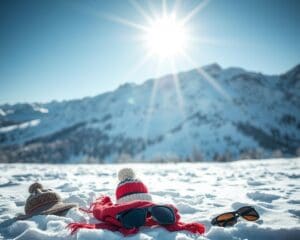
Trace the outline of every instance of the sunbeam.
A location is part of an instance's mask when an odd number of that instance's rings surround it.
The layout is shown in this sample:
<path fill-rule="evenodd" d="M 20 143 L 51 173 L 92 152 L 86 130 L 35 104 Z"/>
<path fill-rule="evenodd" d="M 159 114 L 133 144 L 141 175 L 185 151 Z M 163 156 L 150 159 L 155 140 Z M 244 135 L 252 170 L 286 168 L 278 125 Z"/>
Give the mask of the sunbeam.
<path fill-rule="evenodd" d="M 151 24 L 153 20 L 151 17 L 152 16 L 149 16 L 139 3 L 135 0 L 131 0 L 129 1 L 134 8 L 144 17 L 148 24 Z"/>
<path fill-rule="evenodd" d="M 145 26 L 132 21 L 120 17 L 112 14 L 105 14 L 102 16 L 108 20 L 130 27 L 146 32 L 149 29 Z"/>
<path fill-rule="evenodd" d="M 180 0 L 175 0 L 175 2 L 172 9 L 171 13 L 178 12 L 180 5 Z"/>
<path fill-rule="evenodd" d="M 204 79 L 205 80 L 218 92 L 223 96 L 226 100 L 231 101 L 231 98 L 225 91 L 217 82 L 215 79 L 208 74 L 202 69 L 198 67 L 196 63 L 192 60 L 193 59 L 186 54 L 184 52 L 183 55 L 186 59 L 186 60 L 192 64 L 197 71 Z"/>
<path fill-rule="evenodd" d="M 210 38 L 212 37 L 196 36 L 189 36 L 189 42 L 192 44 L 198 44 L 214 46 L 228 46 L 222 39 L 222 41 L 218 39 Z"/>
<path fill-rule="evenodd" d="M 143 134 L 143 139 L 146 140 L 148 139 L 148 132 L 149 124 L 151 120 L 153 108 L 154 103 L 156 96 L 157 85 L 158 79 L 154 79 L 153 81 L 153 85 L 151 93 L 149 102 L 149 106 L 146 113 L 146 117 Z M 155 76 L 157 76 L 159 69 L 161 65 L 161 61 L 160 58 L 156 64 L 155 69 Z"/>
<path fill-rule="evenodd" d="M 188 118 L 185 107 L 184 99 L 182 95 L 181 89 L 180 80 L 178 76 L 178 71 L 174 61 L 175 60 L 171 61 L 172 69 L 172 74 L 175 85 L 175 87 L 177 99 L 179 106 L 180 112 L 182 116 L 183 121 Z M 191 142 L 192 137 L 191 136 L 191 132 L 189 124 L 187 124 L 187 129 L 185 132 L 184 130 L 185 140 L 187 143 L 188 141 L 191 146 L 193 145 L 193 142 Z"/>
<path fill-rule="evenodd" d="M 197 14 L 205 7 L 207 6 L 207 4 L 211 1 L 209 0 L 204 0 L 196 6 L 193 10 L 186 15 L 187 16 L 183 18 L 182 23 L 185 24 L 188 22 Z"/>
<path fill-rule="evenodd" d="M 184 104 L 184 100 L 181 91 L 180 81 L 178 77 L 177 68 L 176 68 L 174 60 L 171 60 L 172 75 L 175 86 L 175 88 L 177 99 L 179 106 L 180 111 L 183 117 L 184 120 L 186 117 L 185 109 Z"/>
<path fill-rule="evenodd" d="M 167 1 L 166 0 L 162 0 L 162 6 L 163 16 L 166 16 L 167 14 L 167 10 L 168 12 L 167 7 Z"/>

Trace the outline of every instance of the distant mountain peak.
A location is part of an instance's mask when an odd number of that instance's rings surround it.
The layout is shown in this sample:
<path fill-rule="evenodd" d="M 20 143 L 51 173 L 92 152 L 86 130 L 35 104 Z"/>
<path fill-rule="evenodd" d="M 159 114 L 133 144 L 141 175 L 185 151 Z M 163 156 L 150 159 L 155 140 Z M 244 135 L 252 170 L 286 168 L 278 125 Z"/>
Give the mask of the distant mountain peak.
<path fill-rule="evenodd" d="M 217 77 L 221 72 L 223 70 L 221 66 L 217 63 L 213 63 L 211 64 L 205 65 L 200 68 L 200 69 L 204 71 L 208 74 L 214 77 Z"/>
<path fill-rule="evenodd" d="M 300 63 L 298 64 L 288 71 L 286 72 L 289 73 L 296 73 L 294 72 L 299 73 L 300 73 Z"/>
<path fill-rule="evenodd" d="M 300 88 L 300 64 L 297 65 L 285 73 L 281 75 L 281 78 L 284 79 L 285 83 L 288 87 L 298 89 Z"/>
<path fill-rule="evenodd" d="M 210 63 L 212 64 L 205 65 L 201 67 L 203 70 L 210 71 L 212 70 L 217 71 L 221 71 L 223 70 L 221 66 L 217 63 Z"/>

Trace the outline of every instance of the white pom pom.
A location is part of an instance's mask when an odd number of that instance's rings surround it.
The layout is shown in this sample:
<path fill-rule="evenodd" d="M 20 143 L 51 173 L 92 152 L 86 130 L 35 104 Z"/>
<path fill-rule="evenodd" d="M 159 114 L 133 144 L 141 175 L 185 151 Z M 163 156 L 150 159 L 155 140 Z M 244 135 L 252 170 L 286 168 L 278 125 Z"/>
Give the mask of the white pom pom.
<path fill-rule="evenodd" d="M 120 182 L 124 181 L 126 179 L 133 179 L 135 178 L 135 174 L 132 168 L 125 168 L 121 169 L 118 173 L 118 178 Z"/>

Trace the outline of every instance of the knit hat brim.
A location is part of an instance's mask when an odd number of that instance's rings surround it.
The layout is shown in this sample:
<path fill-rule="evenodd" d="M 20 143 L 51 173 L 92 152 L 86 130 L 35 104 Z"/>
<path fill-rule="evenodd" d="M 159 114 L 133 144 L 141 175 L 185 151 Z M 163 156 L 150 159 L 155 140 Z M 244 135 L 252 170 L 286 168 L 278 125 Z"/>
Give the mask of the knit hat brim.
<path fill-rule="evenodd" d="M 121 204 L 127 202 L 139 200 L 142 201 L 152 201 L 152 198 L 150 194 L 146 193 L 136 193 L 128 195 L 127 195 L 118 199 L 117 199 L 116 203 L 119 204 Z"/>
<path fill-rule="evenodd" d="M 57 202 L 58 203 L 48 205 L 44 205 L 39 208 L 36 210 L 31 214 L 23 214 L 18 216 L 17 219 L 20 220 L 28 219 L 29 218 L 36 215 L 58 215 L 58 214 L 68 210 L 75 207 L 78 207 L 78 205 L 73 203 L 69 203 Z"/>

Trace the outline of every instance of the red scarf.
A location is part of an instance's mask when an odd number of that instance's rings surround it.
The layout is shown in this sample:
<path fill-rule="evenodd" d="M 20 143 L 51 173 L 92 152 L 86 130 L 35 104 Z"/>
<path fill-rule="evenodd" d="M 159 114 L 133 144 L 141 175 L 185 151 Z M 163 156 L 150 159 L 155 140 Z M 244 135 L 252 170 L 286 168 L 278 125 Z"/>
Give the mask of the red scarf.
<path fill-rule="evenodd" d="M 128 235 L 137 233 L 139 229 L 138 228 L 128 229 L 122 226 L 120 222 L 116 219 L 116 215 L 121 212 L 135 208 L 144 208 L 156 205 L 149 201 L 144 201 L 139 200 L 118 204 L 113 204 L 109 196 L 104 196 L 97 199 L 96 202 L 92 203 L 89 210 L 80 209 L 86 212 L 93 214 L 95 218 L 101 221 L 101 223 L 94 224 L 78 223 L 73 223 L 67 224 L 71 231 L 71 234 L 75 233 L 78 229 L 82 228 L 95 229 L 106 229 L 112 231 L 118 231 L 122 233 L 126 236 Z M 177 231 L 184 230 L 199 234 L 203 234 L 205 230 L 204 224 L 196 223 L 186 223 L 180 222 L 180 216 L 176 207 L 172 205 L 167 204 L 174 209 L 176 219 L 174 224 L 170 225 L 160 225 L 151 218 L 147 218 L 146 221 L 145 226 L 161 226 L 165 228 L 170 231 Z"/>

